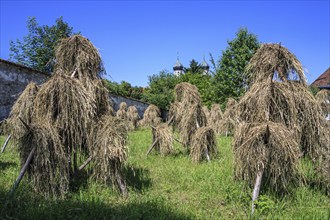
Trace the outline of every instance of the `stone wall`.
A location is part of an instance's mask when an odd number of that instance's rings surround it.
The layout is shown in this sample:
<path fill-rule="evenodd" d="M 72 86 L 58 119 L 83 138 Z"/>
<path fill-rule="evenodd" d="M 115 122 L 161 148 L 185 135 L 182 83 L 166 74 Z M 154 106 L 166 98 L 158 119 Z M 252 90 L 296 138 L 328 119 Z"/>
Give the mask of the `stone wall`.
<path fill-rule="evenodd" d="M 0 120 L 7 118 L 10 112 L 11 108 L 19 96 L 25 88 L 30 82 L 35 82 L 36 84 L 40 84 L 46 81 L 49 75 L 24 66 L 20 65 L 4 60 L 0 59 Z"/>
<path fill-rule="evenodd" d="M 0 121 L 8 117 L 10 112 L 11 108 L 19 96 L 30 82 L 34 82 L 39 85 L 46 81 L 50 75 L 33 69 L 28 67 L 4 60 L 0 59 Z M 149 105 L 148 103 L 142 102 L 138 100 L 133 99 L 112 94 L 108 94 L 113 104 L 114 110 L 117 111 L 121 102 L 126 102 L 128 107 L 129 106 L 135 105 L 138 111 L 140 118 L 142 118 L 144 112 Z M 162 118 L 165 120 L 167 112 L 162 110 Z"/>

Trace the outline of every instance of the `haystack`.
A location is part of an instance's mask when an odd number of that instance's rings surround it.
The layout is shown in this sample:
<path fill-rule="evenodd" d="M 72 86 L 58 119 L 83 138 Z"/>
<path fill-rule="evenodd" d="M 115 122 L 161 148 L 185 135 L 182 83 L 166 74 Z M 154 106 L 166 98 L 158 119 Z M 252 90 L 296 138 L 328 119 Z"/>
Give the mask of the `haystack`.
<path fill-rule="evenodd" d="M 116 114 L 117 117 L 124 120 L 127 120 L 127 112 L 126 107 L 127 109 L 127 104 L 125 102 L 121 102 L 119 106 L 119 108 Z"/>
<path fill-rule="evenodd" d="M 92 178 L 105 183 L 106 184 L 112 184 L 113 186 L 117 186 L 123 195 L 126 196 L 127 194 L 126 182 L 122 173 L 122 168 L 123 164 L 126 160 L 128 151 L 126 144 L 127 132 L 127 127 L 123 121 L 110 115 L 102 117 L 99 121 L 94 124 L 92 131 L 92 136 L 91 141 L 89 145 L 90 151 L 94 158 L 94 162 Z"/>
<path fill-rule="evenodd" d="M 240 124 L 235 132 L 234 141 L 235 174 L 236 178 L 243 179 L 248 182 L 251 187 L 254 185 L 258 173 L 262 173 L 263 175 L 262 179 L 264 180 L 262 184 L 269 187 L 276 192 L 281 193 L 287 192 L 289 187 L 295 182 L 299 159 L 300 152 L 298 144 L 295 140 L 295 134 L 280 123 L 266 122 L 268 123 L 258 123 L 254 124 L 250 123 L 244 123 Z"/>
<path fill-rule="evenodd" d="M 74 77 L 84 81 L 88 79 L 94 80 L 100 78 L 102 71 L 102 63 L 100 55 L 98 51 L 90 41 L 86 38 L 80 35 L 75 35 L 68 38 L 62 39 L 57 47 L 55 52 L 56 62 L 55 68 L 56 70 L 55 74 L 66 74 Z M 83 83 L 86 85 L 91 83 L 87 83 Z"/>
<path fill-rule="evenodd" d="M 66 152 L 59 135 L 54 126 L 45 121 L 42 122 L 29 124 L 23 136 L 19 138 L 18 147 L 20 154 L 21 165 L 23 166 L 33 148 L 35 152 L 34 154 L 33 161 L 27 171 L 32 181 L 34 190 L 47 196 L 58 195 L 62 196 L 69 190 L 70 172 L 67 166 L 68 162 L 67 157 L 67 152 Z"/>
<path fill-rule="evenodd" d="M 330 116 L 330 90 L 323 89 L 318 92 L 315 97 L 317 101 L 318 101 L 321 106 L 324 115 L 326 118 L 329 114 Z"/>
<path fill-rule="evenodd" d="M 7 126 L 6 124 L 7 129 L 9 129 L 8 133 L 10 133 L 13 139 L 16 140 L 23 136 L 26 131 L 26 129 L 19 118 L 21 118 L 25 123 L 29 124 L 32 122 L 33 112 L 34 100 L 36 96 L 39 89 L 37 85 L 34 83 L 29 83 L 26 87 L 13 106 L 10 113 L 8 118 L 6 121 Z"/>
<path fill-rule="evenodd" d="M 63 145 L 67 148 L 65 152 L 69 155 L 73 157 L 71 161 L 75 169 L 77 166 L 77 158 L 78 149 L 85 148 L 84 145 L 89 136 L 89 127 L 95 116 L 96 111 L 95 101 L 92 96 L 85 88 L 79 80 L 63 75 L 56 74 L 47 82 L 41 87 L 35 99 L 34 107 L 35 111 L 35 120 L 42 122 L 47 121 L 57 128 Z"/>
<path fill-rule="evenodd" d="M 222 118 L 218 125 L 219 127 L 218 126 L 219 133 L 220 133 L 227 136 L 228 135 L 232 135 L 234 134 L 234 130 L 239 121 L 238 115 L 237 102 L 236 100 L 232 98 L 228 98 L 225 112 L 223 113 Z"/>
<path fill-rule="evenodd" d="M 127 110 L 127 118 L 130 124 L 129 128 L 130 127 L 133 130 L 137 128 L 139 119 L 140 119 L 137 108 L 134 106 L 129 106 Z"/>
<path fill-rule="evenodd" d="M 249 63 L 247 67 L 247 74 L 250 78 L 251 85 L 249 90 L 241 99 L 237 106 L 238 117 L 243 123 L 235 133 L 235 162 L 237 169 L 236 176 L 248 181 L 252 185 L 255 178 L 255 184 L 252 201 L 257 199 L 261 185 L 268 186 L 273 190 L 279 193 L 287 192 L 289 183 L 295 178 L 296 168 L 299 161 L 299 155 L 307 154 L 315 161 L 325 157 L 324 153 L 329 151 L 329 129 L 325 120 L 321 113 L 321 108 L 307 88 L 305 77 L 303 71 L 302 66 L 297 58 L 285 48 L 280 45 L 274 44 L 265 44 L 258 50 Z M 252 214 L 254 209 L 253 201 L 252 203 Z"/>
<path fill-rule="evenodd" d="M 190 151 L 190 156 L 193 162 L 200 162 L 205 159 L 209 161 L 217 155 L 217 147 L 216 138 L 214 130 L 210 127 L 202 127 L 197 129 L 192 138 L 191 150 Z"/>
<path fill-rule="evenodd" d="M 152 131 L 153 141 L 153 146 L 152 146 L 156 151 L 160 153 L 160 155 L 165 156 L 172 153 L 173 151 L 173 137 L 169 127 L 167 124 L 161 124 L 151 129 L 153 130 Z"/>
<path fill-rule="evenodd" d="M 246 69 L 246 73 L 248 77 L 252 83 L 259 82 L 266 80 L 279 80 L 283 82 L 287 82 L 289 80 L 294 80 L 299 81 L 302 85 L 307 86 L 307 85 L 303 69 L 301 64 L 294 54 L 291 53 L 288 49 L 284 47 L 279 44 L 274 44 L 270 43 L 268 44 L 264 44 L 259 48 L 251 59 Z"/>
<path fill-rule="evenodd" d="M 154 126 L 154 127 L 160 124 L 161 120 L 160 115 L 161 117 L 161 113 L 158 107 L 152 104 L 150 104 L 147 109 L 146 109 L 144 113 L 143 118 L 140 122 L 142 126 Z"/>
<path fill-rule="evenodd" d="M 223 114 L 221 108 L 219 104 L 213 104 L 211 108 L 211 110 L 208 119 L 208 123 L 214 130 L 217 134 L 220 134 L 221 130 L 221 121 L 223 118 Z"/>
<path fill-rule="evenodd" d="M 56 61 L 55 70 L 51 78 L 40 88 L 33 101 L 33 116 L 30 124 L 28 118 L 20 119 L 25 129 L 24 135 L 19 140 L 19 150 L 22 162 L 26 161 L 21 173 L 15 184 L 13 191 L 26 171 L 26 164 L 31 166 L 30 177 L 35 183 L 35 190 L 46 195 L 64 195 L 67 191 L 72 180 L 80 170 L 93 160 L 95 167 L 93 175 L 96 179 L 101 179 L 106 183 L 114 183 L 118 185 L 122 193 L 126 196 L 127 192 L 125 181 L 121 171 L 121 167 L 126 158 L 126 150 L 125 143 L 127 131 L 119 120 L 113 118 L 113 109 L 109 102 L 108 93 L 99 77 L 102 69 L 101 59 L 97 50 L 86 38 L 78 35 L 62 40 L 56 51 Z M 79 169 L 77 164 L 88 158 Z"/>
<path fill-rule="evenodd" d="M 177 85 L 174 90 L 175 94 L 174 95 L 177 105 L 175 113 L 175 120 L 180 119 L 177 121 L 182 143 L 187 147 L 191 144 L 192 136 L 196 131 L 200 127 L 207 126 L 207 121 L 206 116 L 202 108 L 201 99 L 197 87 L 191 84 L 185 82 Z"/>

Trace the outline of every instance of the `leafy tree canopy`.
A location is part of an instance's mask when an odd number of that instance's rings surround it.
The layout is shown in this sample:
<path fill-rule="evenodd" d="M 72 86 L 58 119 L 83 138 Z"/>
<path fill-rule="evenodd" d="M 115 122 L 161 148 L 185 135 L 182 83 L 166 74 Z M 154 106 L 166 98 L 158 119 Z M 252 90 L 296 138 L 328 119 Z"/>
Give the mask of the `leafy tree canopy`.
<path fill-rule="evenodd" d="M 39 26 L 35 17 L 29 17 L 27 23 L 28 32 L 27 36 L 24 36 L 22 40 L 17 39 L 15 42 L 13 41 L 10 42 L 10 60 L 41 71 L 48 72 L 52 72 L 53 70 L 55 51 L 55 47 L 60 40 L 67 37 L 74 35 L 72 31 L 73 29 L 67 22 L 63 21 L 63 17 L 56 19 L 55 24 L 51 26 L 45 25 Z"/>
<path fill-rule="evenodd" d="M 258 41 L 257 36 L 251 33 L 245 28 L 240 28 L 233 40 L 228 41 L 228 46 L 223 52 L 218 64 L 213 83 L 214 84 L 215 92 L 216 102 L 223 103 L 230 97 L 234 98 L 238 98 L 243 95 L 247 88 L 248 84 L 247 80 L 244 74 L 246 66 L 256 51 L 260 46 L 260 42 Z"/>

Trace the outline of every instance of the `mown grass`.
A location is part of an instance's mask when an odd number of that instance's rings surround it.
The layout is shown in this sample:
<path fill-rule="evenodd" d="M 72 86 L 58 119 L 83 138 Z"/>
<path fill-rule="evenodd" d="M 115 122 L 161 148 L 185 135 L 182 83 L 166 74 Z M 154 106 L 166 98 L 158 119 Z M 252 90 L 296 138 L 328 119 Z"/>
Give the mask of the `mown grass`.
<path fill-rule="evenodd" d="M 124 173 L 127 178 L 130 193 L 128 199 L 123 199 L 119 193 L 106 186 L 94 182 L 81 180 L 76 183 L 65 199 L 57 198 L 44 198 L 34 193 L 26 175 L 14 195 L 5 208 L 6 196 L 19 172 L 19 164 L 18 153 L 13 146 L 7 147 L 5 153 L 0 155 L 0 219 L 6 219 L 249 219 L 251 206 L 251 190 L 242 182 L 233 180 L 233 158 L 231 146 L 232 137 L 218 137 L 219 156 L 209 163 L 193 164 L 185 151 L 179 144 L 175 145 L 176 153 L 171 156 L 162 157 L 153 152 L 146 158 L 145 154 L 151 143 L 151 129 L 141 129 L 130 134 L 128 139 L 129 157 Z M 291 194 L 283 197 L 275 195 L 268 191 L 262 190 L 257 209 L 253 218 L 258 219 L 330 219 L 330 200 L 321 189 L 307 185 L 296 188 Z M 0 137 L 0 147 L 4 141 L 4 137 Z M 306 161 L 306 173 L 310 169 Z"/>

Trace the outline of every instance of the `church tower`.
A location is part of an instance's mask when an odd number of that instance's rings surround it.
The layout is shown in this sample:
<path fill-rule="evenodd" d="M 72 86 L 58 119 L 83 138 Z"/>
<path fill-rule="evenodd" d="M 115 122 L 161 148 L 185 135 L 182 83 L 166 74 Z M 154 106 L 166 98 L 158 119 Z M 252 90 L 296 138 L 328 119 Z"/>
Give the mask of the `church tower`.
<path fill-rule="evenodd" d="M 179 75 L 183 74 L 183 68 L 184 68 L 182 64 L 180 63 L 179 58 L 178 56 L 177 59 L 177 60 L 173 68 L 174 72 L 175 77 L 176 76 L 180 76 Z"/>

